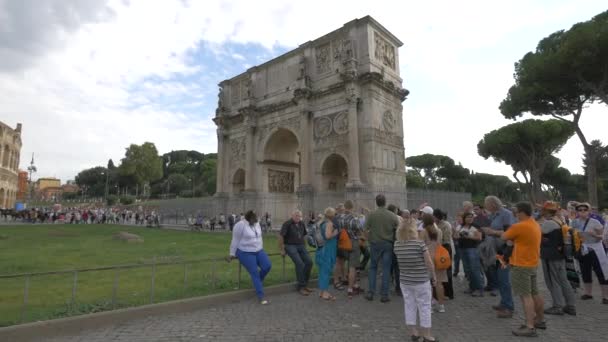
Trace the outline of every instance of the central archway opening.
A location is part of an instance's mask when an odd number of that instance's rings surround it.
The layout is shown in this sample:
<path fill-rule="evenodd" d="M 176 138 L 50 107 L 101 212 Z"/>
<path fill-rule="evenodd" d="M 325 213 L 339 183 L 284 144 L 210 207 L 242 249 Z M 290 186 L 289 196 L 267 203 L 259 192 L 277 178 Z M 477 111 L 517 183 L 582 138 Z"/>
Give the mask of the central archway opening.
<path fill-rule="evenodd" d="M 337 154 L 332 154 L 327 157 L 323 163 L 322 168 L 322 182 L 324 190 L 329 191 L 345 191 L 346 185 L 348 178 L 348 166 L 346 160 L 341 156 Z"/>
<path fill-rule="evenodd" d="M 271 193 L 294 193 L 300 182 L 299 178 L 300 162 L 299 144 L 296 136 L 292 131 L 282 128 L 278 128 L 268 139 L 264 148 L 264 158 L 263 162 L 267 176 L 266 183 L 267 191 Z"/>

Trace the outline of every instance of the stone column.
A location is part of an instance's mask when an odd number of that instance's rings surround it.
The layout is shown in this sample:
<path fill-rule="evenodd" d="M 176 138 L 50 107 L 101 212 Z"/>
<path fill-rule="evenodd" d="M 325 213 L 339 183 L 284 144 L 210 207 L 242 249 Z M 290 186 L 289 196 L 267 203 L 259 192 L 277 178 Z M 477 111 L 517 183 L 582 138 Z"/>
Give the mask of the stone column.
<path fill-rule="evenodd" d="M 217 130 L 218 146 L 217 168 L 216 183 L 216 193 L 222 193 L 226 192 L 224 181 L 224 176 L 225 170 L 224 165 L 224 161 L 226 158 L 224 151 L 225 142 L 225 138 L 224 129 L 219 126 Z"/>
<path fill-rule="evenodd" d="M 2 166 L 4 155 L 4 148 L 3 143 L 2 145 L 0 140 L 0 166 Z"/>
<path fill-rule="evenodd" d="M 256 162 L 257 158 L 256 157 L 256 126 L 255 117 L 253 113 L 249 113 L 246 118 L 245 125 L 247 130 L 246 143 L 246 158 L 245 191 L 253 192 L 257 192 L 256 175 L 257 164 Z"/>
<path fill-rule="evenodd" d="M 314 190 L 312 183 L 313 175 L 313 163 L 312 159 L 313 139 L 313 114 L 306 106 L 301 113 L 301 146 L 301 162 L 300 166 L 301 174 L 301 182 L 297 192 L 300 204 L 300 209 L 307 218 L 308 213 L 314 210 L 313 204 Z"/>
<path fill-rule="evenodd" d="M 359 144 L 358 129 L 358 115 L 357 106 L 358 92 L 353 81 L 347 88 L 346 100 L 348 105 L 348 126 L 349 124 L 348 138 L 349 148 L 348 179 L 347 187 L 361 187 L 362 185 L 360 178 Z"/>

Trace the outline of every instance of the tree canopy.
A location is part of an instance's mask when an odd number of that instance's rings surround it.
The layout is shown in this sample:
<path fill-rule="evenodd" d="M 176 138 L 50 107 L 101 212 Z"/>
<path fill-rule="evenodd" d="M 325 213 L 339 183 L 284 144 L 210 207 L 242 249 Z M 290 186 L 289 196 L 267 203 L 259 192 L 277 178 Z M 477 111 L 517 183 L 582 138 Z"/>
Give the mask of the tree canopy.
<path fill-rule="evenodd" d="M 129 176 L 133 178 L 137 185 L 142 186 L 162 178 L 163 174 L 162 161 L 154 144 L 149 142 L 147 142 L 141 145 L 132 144 L 126 149 L 125 156 L 121 161 L 120 170 L 120 174 L 124 176 Z"/>
<path fill-rule="evenodd" d="M 507 96 L 499 106 L 501 112 L 506 118 L 516 119 L 526 113 L 537 115 L 548 115 L 570 124 L 580 140 L 589 161 L 586 167 L 588 194 L 590 203 L 597 204 L 597 167 L 598 151 L 593 149 L 581 129 L 579 124 L 583 110 L 587 104 L 598 102 L 608 103 L 608 10 L 585 22 L 574 25 L 571 29 L 558 31 L 541 40 L 534 52 L 529 52 L 515 64 L 515 83 L 509 90 Z"/>
<path fill-rule="evenodd" d="M 543 198 L 541 176 L 546 168 L 552 155 L 560 150 L 570 137 L 574 134 L 571 125 L 559 120 L 549 120 L 545 121 L 530 119 L 524 121 L 511 124 L 485 134 L 483 138 L 478 144 L 478 154 L 487 159 L 491 157 L 498 162 L 504 162 L 512 167 L 515 179 L 521 183 L 518 177 L 519 173 L 524 177 L 530 199 L 534 202 Z"/>

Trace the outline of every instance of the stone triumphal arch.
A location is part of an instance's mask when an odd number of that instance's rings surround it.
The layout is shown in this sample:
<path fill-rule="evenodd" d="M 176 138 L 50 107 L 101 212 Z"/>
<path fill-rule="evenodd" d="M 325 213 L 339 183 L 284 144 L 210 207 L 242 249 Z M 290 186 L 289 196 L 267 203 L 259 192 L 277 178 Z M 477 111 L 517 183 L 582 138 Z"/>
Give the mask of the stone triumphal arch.
<path fill-rule="evenodd" d="M 399 48 L 402 44 L 397 38 L 372 18 L 368 16 L 346 23 L 343 27 L 234 77 L 220 83 L 218 106 L 214 120 L 217 126 L 218 158 L 216 206 L 217 212 L 240 212 L 250 208 L 284 217 L 297 206 L 305 211 L 318 211 L 348 197 L 355 200 L 360 207 L 373 208 L 373 198 L 377 192 L 385 192 L 391 201 L 402 205 L 406 203 L 402 104 L 409 92 L 403 88 L 399 72 Z"/>

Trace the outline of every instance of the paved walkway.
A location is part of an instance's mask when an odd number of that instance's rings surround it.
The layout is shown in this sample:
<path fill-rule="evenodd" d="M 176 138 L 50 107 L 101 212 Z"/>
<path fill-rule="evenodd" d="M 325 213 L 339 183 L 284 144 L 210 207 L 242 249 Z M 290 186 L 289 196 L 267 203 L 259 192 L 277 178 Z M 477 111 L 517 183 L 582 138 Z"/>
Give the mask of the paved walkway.
<path fill-rule="evenodd" d="M 261 306 L 253 299 L 237 303 L 202 309 L 194 312 L 151 317 L 89 331 L 77 335 L 51 339 L 50 341 L 84 341 L 88 342 L 115 341 L 272 341 L 384 341 L 409 341 L 404 323 L 403 302 L 401 297 L 393 296 L 390 303 L 383 304 L 377 299 L 369 303 L 361 295 L 349 301 L 340 291 L 336 302 L 327 302 L 319 299 L 317 295 L 303 297 L 294 293 L 273 296 L 269 297 L 272 303 L 268 306 Z M 447 312 L 433 315 L 434 334 L 439 340 L 452 342 L 493 341 L 604 341 L 608 338 L 608 306 L 600 303 L 597 288 L 594 301 L 578 302 L 578 316 L 547 316 L 548 330 L 539 332 L 540 337 L 536 339 L 522 339 L 512 336 L 511 330 L 523 322 L 521 307 L 517 301 L 516 314 L 513 319 L 497 319 L 490 307 L 498 301 L 497 297 L 474 298 L 461 294 L 464 287 L 464 281 L 460 278 L 456 281 L 458 297 L 446 305 Z"/>

